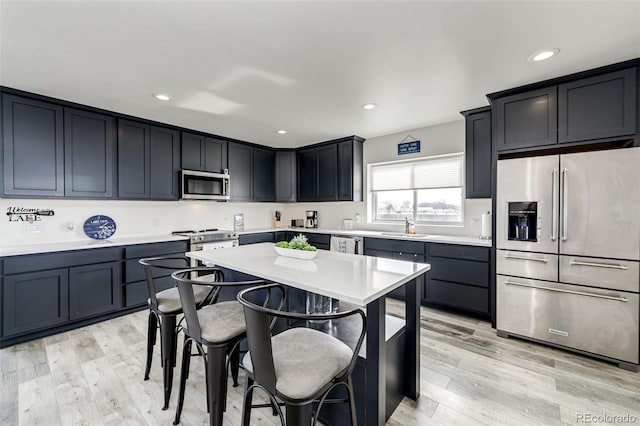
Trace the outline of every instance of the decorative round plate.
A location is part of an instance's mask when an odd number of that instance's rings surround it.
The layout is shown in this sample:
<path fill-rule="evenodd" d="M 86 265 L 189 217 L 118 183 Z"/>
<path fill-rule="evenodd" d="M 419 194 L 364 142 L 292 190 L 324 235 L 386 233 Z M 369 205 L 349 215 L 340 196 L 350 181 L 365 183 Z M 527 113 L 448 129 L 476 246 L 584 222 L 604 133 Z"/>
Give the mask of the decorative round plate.
<path fill-rule="evenodd" d="M 85 221 L 83 228 L 86 235 L 91 238 L 97 240 L 102 240 L 106 239 L 110 237 L 115 233 L 116 229 L 116 225 L 113 219 L 107 216 L 103 215 L 96 215 L 89 218 Z"/>

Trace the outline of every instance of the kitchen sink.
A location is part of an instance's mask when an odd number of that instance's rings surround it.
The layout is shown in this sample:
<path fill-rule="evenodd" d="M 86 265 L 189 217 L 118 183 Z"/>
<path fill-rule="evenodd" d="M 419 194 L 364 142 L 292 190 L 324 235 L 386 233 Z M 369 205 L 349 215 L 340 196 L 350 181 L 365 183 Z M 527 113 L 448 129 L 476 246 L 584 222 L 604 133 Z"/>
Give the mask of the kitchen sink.
<path fill-rule="evenodd" d="M 426 234 L 409 234 L 397 232 L 382 232 L 381 235 L 387 236 L 406 237 L 413 238 L 417 238 L 417 239 L 430 237 L 430 235 Z"/>

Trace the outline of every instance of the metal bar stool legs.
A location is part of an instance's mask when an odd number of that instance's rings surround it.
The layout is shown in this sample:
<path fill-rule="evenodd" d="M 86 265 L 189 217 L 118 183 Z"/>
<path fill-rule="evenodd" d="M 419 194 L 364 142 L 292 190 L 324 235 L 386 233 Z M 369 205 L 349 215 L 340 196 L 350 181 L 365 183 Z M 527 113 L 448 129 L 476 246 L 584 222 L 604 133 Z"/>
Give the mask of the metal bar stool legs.
<path fill-rule="evenodd" d="M 148 380 L 151 366 L 152 362 L 153 352 L 153 347 L 155 346 L 157 333 L 158 323 L 158 319 L 154 311 L 150 311 L 148 321 L 147 344 L 147 355 L 145 371 L 144 376 L 144 380 Z"/>
<path fill-rule="evenodd" d="M 164 405 L 162 409 L 164 410 L 168 409 L 169 401 L 172 389 L 173 373 L 176 361 L 177 339 L 178 335 L 176 325 L 177 323 L 175 315 L 163 315 L 160 321 L 161 345 L 161 356 L 163 371 Z"/>

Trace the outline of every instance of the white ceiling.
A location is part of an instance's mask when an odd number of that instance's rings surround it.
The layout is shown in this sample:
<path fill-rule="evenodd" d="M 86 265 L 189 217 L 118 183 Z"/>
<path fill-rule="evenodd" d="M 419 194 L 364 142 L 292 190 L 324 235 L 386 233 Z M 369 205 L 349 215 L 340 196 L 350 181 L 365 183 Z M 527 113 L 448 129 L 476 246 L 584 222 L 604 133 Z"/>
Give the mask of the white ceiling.
<path fill-rule="evenodd" d="M 484 94 L 640 56 L 640 1 L 429 1 L 415 2 L 393 1 L 258 1 L 197 2 L 175 1 L 83 1 L 0 1 L 0 84 L 7 86 L 158 121 L 276 147 L 293 147 L 354 134 L 367 138 L 462 119 L 458 111 L 488 105 Z M 541 63 L 527 63 L 529 54 L 546 47 L 560 47 L 561 55 Z M 167 92 L 174 98 L 165 104 L 151 97 L 152 93 Z M 361 110 L 361 105 L 373 101 L 380 106 L 372 111 Z M 275 134 L 278 129 L 288 129 L 287 135 Z"/>

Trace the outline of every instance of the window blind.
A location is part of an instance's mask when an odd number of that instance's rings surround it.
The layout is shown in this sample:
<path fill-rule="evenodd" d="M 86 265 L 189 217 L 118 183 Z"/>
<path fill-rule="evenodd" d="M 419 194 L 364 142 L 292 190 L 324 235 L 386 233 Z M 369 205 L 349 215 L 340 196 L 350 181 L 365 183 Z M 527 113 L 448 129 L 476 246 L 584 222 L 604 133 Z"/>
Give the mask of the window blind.
<path fill-rule="evenodd" d="M 430 157 L 409 161 L 375 164 L 370 166 L 371 186 L 371 191 L 425 189 L 436 188 L 463 187 L 463 153 L 458 153 L 451 155 Z"/>

